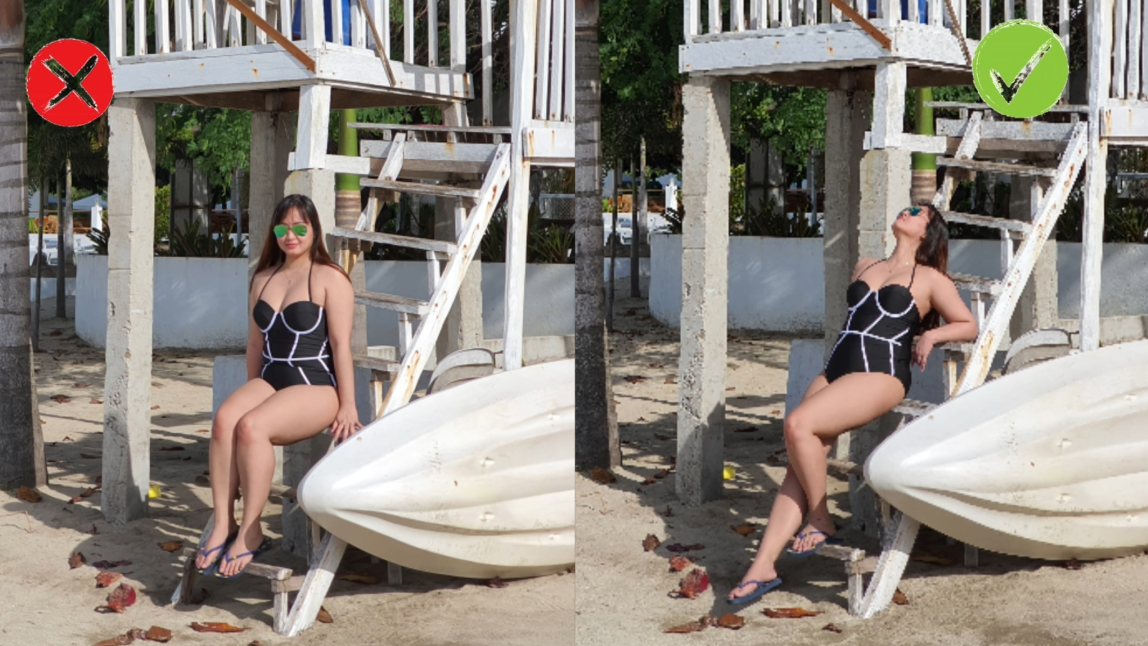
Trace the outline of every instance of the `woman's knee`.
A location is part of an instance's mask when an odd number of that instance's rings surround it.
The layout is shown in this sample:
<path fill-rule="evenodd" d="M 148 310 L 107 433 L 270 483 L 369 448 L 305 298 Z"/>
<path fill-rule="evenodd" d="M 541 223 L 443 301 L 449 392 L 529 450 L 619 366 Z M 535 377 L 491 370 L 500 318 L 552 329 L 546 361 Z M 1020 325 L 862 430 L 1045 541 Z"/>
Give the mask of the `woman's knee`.
<path fill-rule="evenodd" d="M 211 437 L 212 441 L 217 441 L 228 442 L 233 438 L 237 422 L 238 416 L 231 412 L 227 406 L 221 406 L 212 420 Z"/>
<path fill-rule="evenodd" d="M 260 425 L 255 415 L 249 413 L 242 416 L 235 424 L 235 435 L 237 443 L 247 444 L 260 439 Z"/>
<path fill-rule="evenodd" d="M 784 438 L 788 442 L 803 438 L 810 434 L 811 430 L 805 419 L 805 416 L 799 408 L 786 417 L 783 428 Z"/>

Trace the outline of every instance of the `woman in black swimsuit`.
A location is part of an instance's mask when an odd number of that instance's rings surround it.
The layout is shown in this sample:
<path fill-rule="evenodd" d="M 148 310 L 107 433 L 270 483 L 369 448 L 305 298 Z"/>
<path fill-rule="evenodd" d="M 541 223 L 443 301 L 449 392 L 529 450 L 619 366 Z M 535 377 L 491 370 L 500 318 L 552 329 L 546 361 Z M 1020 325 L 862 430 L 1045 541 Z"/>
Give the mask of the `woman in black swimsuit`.
<path fill-rule="evenodd" d="M 264 539 L 259 520 L 270 491 L 275 464 L 273 446 L 290 444 L 313 437 L 329 426 L 336 443 L 360 429 L 355 403 L 352 360 L 349 347 L 355 297 L 347 275 L 325 250 L 319 218 L 312 200 L 302 195 L 289 195 L 278 204 L 250 288 L 250 325 L 246 356 L 248 380 L 223 403 L 214 417 L 210 448 L 210 472 L 215 515 L 214 529 L 199 549 L 195 566 L 202 572 L 230 579 L 242 572 L 248 563 L 270 547 L 270 539 Z M 234 520 L 234 507 L 239 485 L 243 484 L 244 512 L 242 525 Z"/>
<path fill-rule="evenodd" d="M 774 564 L 807 515 L 808 522 L 787 551 L 794 557 L 810 556 L 825 542 L 838 542 L 826 502 L 827 476 L 826 459 L 836 436 L 861 426 L 892 410 L 906 395 L 910 385 L 910 362 L 925 368 L 927 357 L 935 344 L 976 339 L 977 324 L 947 275 L 948 239 L 945 221 L 931 205 L 925 203 L 903 210 L 891 226 L 897 242 L 893 252 L 887 260 L 863 259 L 855 266 L 853 283 L 847 288 L 848 318 L 826 363 L 825 371 L 813 380 L 799 406 L 785 417 L 784 433 L 790 463 L 774 504 L 755 560 L 741 582 L 728 596 L 732 604 L 748 603 L 781 584 Z"/>

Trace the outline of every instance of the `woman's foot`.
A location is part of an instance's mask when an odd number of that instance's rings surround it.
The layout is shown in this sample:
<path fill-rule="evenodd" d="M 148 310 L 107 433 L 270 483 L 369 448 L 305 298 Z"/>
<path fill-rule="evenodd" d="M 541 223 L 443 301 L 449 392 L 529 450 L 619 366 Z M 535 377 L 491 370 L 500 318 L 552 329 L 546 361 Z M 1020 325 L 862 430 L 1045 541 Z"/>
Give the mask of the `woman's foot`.
<path fill-rule="evenodd" d="M 226 558 L 221 559 L 217 568 L 220 575 L 227 577 L 233 576 L 241 572 L 254 557 L 247 553 L 252 553 L 259 549 L 263 540 L 263 536 L 260 525 L 256 523 L 240 535 L 233 543 L 227 553 Z M 240 558 L 235 558 L 239 555 L 245 555 Z"/>
<path fill-rule="evenodd" d="M 778 577 L 775 568 L 769 567 L 759 567 L 755 563 L 745 575 L 737 587 L 734 588 L 727 597 L 730 601 L 754 594 L 759 590 L 761 584 L 752 582 L 757 582 L 768 583 Z"/>
<path fill-rule="evenodd" d="M 831 520 L 815 519 L 811 518 L 809 524 L 795 537 L 790 549 L 798 554 L 810 551 L 818 545 L 835 536 L 836 527 Z"/>
<path fill-rule="evenodd" d="M 227 539 L 238 529 L 238 525 L 233 519 L 229 524 L 216 524 L 207 539 L 197 552 L 195 565 L 198 571 L 205 570 L 222 557 L 222 553 L 226 546 Z"/>

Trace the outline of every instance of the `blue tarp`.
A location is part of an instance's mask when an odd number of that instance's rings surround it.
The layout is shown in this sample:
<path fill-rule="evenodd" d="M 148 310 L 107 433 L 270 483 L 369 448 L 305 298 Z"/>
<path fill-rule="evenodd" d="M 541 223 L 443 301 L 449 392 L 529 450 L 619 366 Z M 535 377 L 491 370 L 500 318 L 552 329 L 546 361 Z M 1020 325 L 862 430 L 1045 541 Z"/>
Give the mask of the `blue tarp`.
<path fill-rule="evenodd" d="M 351 46 L 351 12 L 350 8 L 352 0 L 342 0 L 343 45 Z M 302 38 L 302 0 L 295 0 L 295 6 L 292 25 L 293 39 L 298 40 Z M 331 0 L 324 0 L 325 38 L 326 42 L 333 42 L 331 19 Z"/>

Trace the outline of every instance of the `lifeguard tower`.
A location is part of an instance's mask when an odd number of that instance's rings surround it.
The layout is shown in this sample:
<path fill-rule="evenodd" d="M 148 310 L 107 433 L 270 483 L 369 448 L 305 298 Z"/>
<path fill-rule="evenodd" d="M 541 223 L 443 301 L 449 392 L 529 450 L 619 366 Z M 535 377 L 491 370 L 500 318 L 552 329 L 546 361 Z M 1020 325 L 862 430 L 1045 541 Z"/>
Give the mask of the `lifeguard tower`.
<path fill-rule="evenodd" d="M 837 0 L 733 0 L 726 15 L 719 0 L 686 0 L 679 71 L 690 76 L 683 93 L 684 184 L 683 279 L 677 469 L 679 497 L 696 505 L 721 496 L 726 355 L 730 86 L 734 80 L 827 88 L 825 244 L 826 342 L 830 344 L 845 321 L 844 293 L 859 257 L 886 257 L 894 247 L 891 222 L 910 201 L 910 154 L 933 153 L 946 175 L 933 200 L 947 221 L 994 229 L 1000 233 L 1002 280 L 953 274 L 957 286 L 968 295 L 981 329 L 977 342 L 942 346 L 946 393 L 952 397 L 984 383 L 1015 311 L 1023 310 L 1028 330 L 1056 324 L 1056 254 L 1041 254 L 1079 174 L 1084 170 L 1083 256 L 1081 266 L 1080 350 L 1096 350 L 1100 340 L 1100 277 L 1107 145 L 1148 144 L 1147 70 L 1141 63 L 1145 9 L 1140 0 L 1088 0 L 1088 104 L 1069 105 L 1066 99 L 1036 120 L 1008 120 L 981 104 L 932 104 L 959 111 L 959 119 L 938 119 L 935 137 L 902 132 L 907 88 L 973 84 L 970 64 L 980 37 L 1001 21 L 1013 19 L 1021 3 L 983 0 L 974 15 L 965 0 L 928 0 L 925 13 L 917 1 L 876 0 L 874 7 Z M 881 557 L 866 557 L 861 550 L 821 550 L 846 560 L 851 613 L 869 618 L 889 605 L 919 528 L 917 522 L 899 514 L 886 524 Z M 1012 176 L 1013 203 L 1023 207 L 1009 219 L 953 212 L 949 204 L 957 179 L 976 171 Z M 866 451 L 904 420 L 928 413 L 935 406 L 909 400 L 852 440 L 851 463 L 841 465 L 857 490 Z M 1054 30 L 1069 49 L 1069 2 L 1060 0 Z M 1040 0 L 1023 2 L 1026 18 L 1044 22 L 1046 8 Z M 966 560 L 975 563 L 976 549 L 966 548 Z M 866 590 L 861 576 L 876 571 Z"/>
<path fill-rule="evenodd" d="M 111 225 L 103 484 L 103 512 L 109 521 L 121 523 L 146 515 L 149 471 L 155 140 L 155 102 L 252 110 L 251 232 L 267 230 L 274 205 L 284 194 L 305 193 L 316 203 L 332 250 L 356 283 L 357 321 L 365 321 L 364 306 L 398 311 L 400 345 L 389 359 L 367 350 L 364 325 L 357 324 L 352 346 L 356 366 L 371 372 L 372 411 L 380 417 L 408 403 L 439 336 L 448 329 L 448 352 L 481 341 L 481 308 L 465 306 L 481 289 L 469 269 L 504 190 L 508 192 L 504 369 L 521 367 L 529 173 L 533 166 L 574 166 L 573 0 L 511 0 L 509 25 L 492 25 L 489 2 L 481 3 L 479 24 L 467 24 L 464 0 L 402 0 L 402 20 L 391 22 L 391 0 L 156 0 L 152 16 L 145 3 L 110 0 L 110 60 L 114 70 L 115 98 L 109 113 L 109 212 Z M 284 498 L 284 542 L 312 564 L 307 576 L 292 578 L 290 570 L 272 567 L 276 631 L 292 636 L 312 624 L 346 546 L 340 539 L 314 531 Z M 385 130 L 384 141 L 362 141 L 359 156 L 328 155 L 328 116 L 333 109 L 404 105 L 439 106 L 444 125 L 387 127 L 356 123 L 357 128 Z M 426 252 L 431 297 L 425 301 L 367 291 L 357 261 L 361 243 L 404 246 Z M 432 240 L 377 233 L 373 224 L 383 201 L 395 201 L 401 193 L 434 196 L 437 211 L 453 214 L 446 234 Z M 492 34 L 509 28 L 512 57 L 510 127 L 492 127 Z M 348 221 L 336 221 L 335 173 L 357 174 L 371 191 L 369 204 Z M 475 98 L 467 63 L 467 34 L 479 34 L 482 79 L 482 124 L 469 125 L 464 104 Z M 284 452 L 285 486 L 295 486 L 317 457 L 304 445 Z M 415 61 L 416 33 L 426 33 L 426 60 Z M 392 60 L 392 33 L 402 27 L 401 60 Z M 258 257 L 262 240 L 252 234 L 251 259 Z M 286 602 L 292 590 L 300 590 L 293 606 Z"/>

